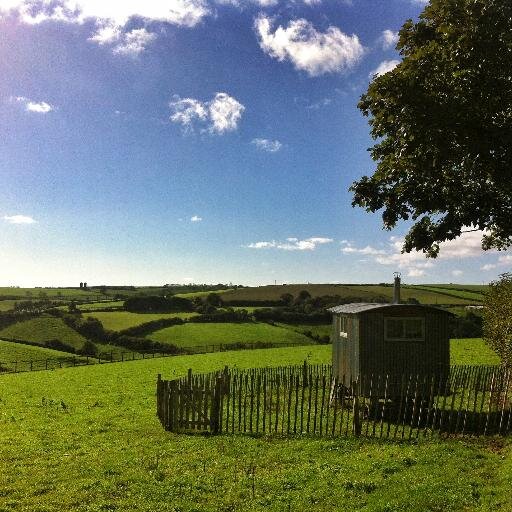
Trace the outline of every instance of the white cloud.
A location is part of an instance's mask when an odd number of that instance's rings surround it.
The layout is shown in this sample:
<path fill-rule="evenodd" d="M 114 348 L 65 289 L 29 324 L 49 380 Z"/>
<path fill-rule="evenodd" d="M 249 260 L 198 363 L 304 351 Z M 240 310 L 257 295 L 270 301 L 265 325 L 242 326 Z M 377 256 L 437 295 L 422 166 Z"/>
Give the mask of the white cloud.
<path fill-rule="evenodd" d="M 461 270 L 456 269 L 451 272 L 453 276 L 458 277 L 462 275 L 463 275 L 463 271 Z"/>
<path fill-rule="evenodd" d="M 257 148 L 267 152 L 274 153 L 278 151 L 282 148 L 282 143 L 277 140 L 272 140 L 261 138 L 256 138 L 251 141 Z"/>
<path fill-rule="evenodd" d="M 409 253 L 401 253 L 404 239 L 400 237 L 391 237 L 388 247 L 384 250 L 378 250 L 370 246 L 360 248 L 355 247 L 353 243 L 346 240 L 342 241 L 343 246 L 341 250 L 344 254 L 365 254 L 371 256 L 374 262 L 381 265 L 392 266 L 397 269 L 404 270 L 412 277 L 419 277 L 425 274 L 425 270 L 434 267 L 438 262 L 459 260 L 469 258 L 476 258 L 486 254 L 481 247 L 481 241 L 484 231 L 470 231 L 463 233 L 457 239 L 440 243 L 440 251 L 437 259 L 428 259 L 423 252 L 413 251 Z M 498 259 L 498 264 L 512 263 L 512 255 L 501 255 Z M 490 270 L 496 267 L 496 264 L 487 264 L 480 268 L 484 270 Z M 460 276 L 462 271 L 456 269 L 451 272 L 455 276 Z"/>
<path fill-rule="evenodd" d="M 369 74 L 370 78 L 373 78 L 376 74 L 376 76 L 380 76 L 387 73 L 391 71 L 399 64 L 400 64 L 400 61 L 395 59 L 396 60 L 386 60 L 380 63 L 378 67 Z"/>
<path fill-rule="evenodd" d="M 229 5 L 239 7 L 243 7 L 247 3 L 251 3 L 257 5 L 261 7 L 272 7 L 278 5 L 279 0 L 216 0 L 218 4 Z"/>
<path fill-rule="evenodd" d="M 322 245 L 332 243 L 334 239 L 321 237 L 312 237 L 304 240 L 300 240 L 297 238 L 287 238 L 285 242 L 269 241 L 263 241 L 251 243 L 246 246 L 247 248 L 258 249 L 267 249 L 274 248 L 289 251 L 314 251 L 318 245 Z"/>
<path fill-rule="evenodd" d="M 345 254 L 351 254 L 374 255 L 381 255 L 386 254 L 386 251 L 382 249 L 377 249 L 369 245 L 365 247 L 361 248 L 354 247 L 353 243 L 344 240 L 340 243 L 345 246 L 341 248 L 341 252 Z"/>
<path fill-rule="evenodd" d="M 193 222 L 201 222 L 203 220 L 202 217 L 195 215 L 191 217 L 190 221 Z"/>
<path fill-rule="evenodd" d="M 33 217 L 22 215 L 17 215 L 7 216 L 7 215 L 2 218 L 6 221 L 11 224 L 32 224 L 37 222 L 32 218 Z"/>
<path fill-rule="evenodd" d="M 120 1 L 98 0 L 0 0 L 0 15 L 10 13 L 17 15 L 22 23 L 34 25 L 49 21 L 82 24 L 87 21 L 95 21 L 96 29 L 89 40 L 102 45 L 116 44 L 113 49 L 114 53 L 133 56 L 139 54 L 156 38 L 156 34 L 148 31 L 143 27 L 150 23 L 161 22 L 187 27 L 194 27 L 212 13 L 206 0 L 124 0 Z M 135 18 L 144 25 L 127 30 L 128 23 Z"/>
<path fill-rule="evenodd" d="M 316 76 L 328 73 L 342 72 L 355 66 L 362 58 L 365 51 L 357 35 L 348 36 L 336 27 L 331 26 L 323 33 L 316 30 L 312 24 L 304 19 L 291 20 L 287 27 L 280 26 L 273 30 L 273 20 L 261 14 L 255 21 L 255 29 L 259 38 L 259 44 L 264 52 L 280 61 L 290 60 L 296 69 L 305 71 L 311 76 Z"/>
<path fill-rule="evenodd" d="M 236 130 L 245 108 L 241 103 L 226 93 L 222 92 L 216 94 L 214 98 L 210 101 L 206 102 L 191 98 L 181 98 L 175 95 L 169 105 L 172 112 L 170 119 L 173 123 L 181 124 L 185 131 L 193 131 L 195 123 L 197 123 L 207 126 L 202 131 L 219 134 Z"/>
<path fill-rule="evenodd" d="M 17 96 L 10 99 L 21 104 L 24 106 L 26 111 L 28 112 L 44 114 L 51 112 L 55 108 L 48 103 L 44 101 L 37 102 L 25 97 L 21 96 Z"/>
<path fill-rule="evenodd" d="M 95 34 L 88 39 L 101 45 L 113 45 L 112 52 L 118 54 L 132 56 L 136 56 L 143 52 L 149 44 L 150 44 L 156 39 L 157 35 L 142 28 L 134 29 L 125 33 L 122 32 L 120 27 L 112 24 L 106 24 L 99 27 Z"/>
<path fill-rule="evenodd" d="M 481 267 L 481 270 L 486 271 L 488 271 L 496 268 L 498 266 L 495 264 L 486 264 Z"/>
<path fill-rule="evenodd" d="M 95 20 L 100 24 L 109 23 L 118 27 L 124 27 L 129 20 L 135 17 L 150 21 L 156 21 L 191 27 L 195 26 L 211 13 L 206 0 L 125 0 L 121 1 L 85 0 L 0 0 L 0 12 L 17 12 L 22 22 L 36 24 L 51 20 L 81 23 L 91 19 Z"/>
<path fill-rule="evenodd" d="M 386 50 L 395 47 L 398 42 L 399 38 L 398 33 L 388 29 L 383 31 L 379 39 L 383 49 Z"/>
<path fill-rule="evenodd" d="M 132 56 L 136 56 L 143 52 L 149 44 L 153 42 L 156 38 L 156 34 L 149 32 L 144 28 L 134 29 L 129 32 L 124 34 L 121 42 L 113 48 L 113 52 L 119 54 Z"/>

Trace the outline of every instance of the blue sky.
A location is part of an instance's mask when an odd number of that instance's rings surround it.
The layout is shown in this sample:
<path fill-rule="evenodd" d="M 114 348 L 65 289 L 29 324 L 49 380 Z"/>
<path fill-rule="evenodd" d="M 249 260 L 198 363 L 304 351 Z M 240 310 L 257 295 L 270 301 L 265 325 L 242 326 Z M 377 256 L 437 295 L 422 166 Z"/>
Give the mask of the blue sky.
<path fill-rule="evenodd" d="M 2 239 L 0 246 L 1 285 L 74 285 L 84 280 L 91 284 L 159 284 L 177 282 L 232 282 L 255 285 L 277 282 L 389 282 L 393 271 L 401 270 L 407 282 L 487 282 L 509 268 L 512 258 L 508 253 L 482 253 L 479 233 L 472 233 L 442 248 L 439 260 L 427 260 L 420 254 L 400 255 L 400 245 L 406 224 L 391 232 L 381 230 L 380 217 L 351 207 L 350 183 L 375 169 L 366 149 L 371 145 L 367 121 L 355 107 L 373 73 L 391 70 L 399 58 L 394 48 L 397 31 L 406 19 L 418 16 L 425 2 L 410 0 L 158 0 L 111 2 L 96 0 L 0 0 L 0 216 Z"/>

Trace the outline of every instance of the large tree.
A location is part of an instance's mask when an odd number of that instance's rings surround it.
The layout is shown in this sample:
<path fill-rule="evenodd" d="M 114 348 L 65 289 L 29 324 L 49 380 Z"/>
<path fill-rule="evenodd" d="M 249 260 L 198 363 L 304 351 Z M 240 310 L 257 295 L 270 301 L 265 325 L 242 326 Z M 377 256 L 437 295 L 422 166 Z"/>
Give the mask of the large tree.
<path fill-rule="evenodd" d="M 435 257 L 439 250 L 439 242 L 456 238 L 465 230 L 478 229 L 485 231 L 482 243 L 484 249 L 504 249 L 512 243 L 512 0 L 430 0 L 417 22 L 407 21 L 401 29 L 397 48 L 402 57 L 401 63 L 390 72 L 375 77 L 358 105 L 364 114 L 370 117 L 371 133 L 376 142 L 370 150 L 377 167 L 373 175 L 363 177 L 352 185 L 353 204 L 372 212 L 383 209 L 382 215 L 384 227 L 391 230 L 401 219 L 414 221 L 405 239 L 404 251 L 417 249 Z"/>

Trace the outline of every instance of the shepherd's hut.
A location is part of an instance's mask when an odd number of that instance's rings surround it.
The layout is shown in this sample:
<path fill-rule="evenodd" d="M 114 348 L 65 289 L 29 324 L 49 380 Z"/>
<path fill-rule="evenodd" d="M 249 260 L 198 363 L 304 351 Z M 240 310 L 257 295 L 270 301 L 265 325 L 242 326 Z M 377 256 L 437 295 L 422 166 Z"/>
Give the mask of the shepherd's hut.
<path fill-rule="evenodd" d="M 404 375 L 431 375 L 446 374 L 449 368 L 449 320 L 452 315 L 447 311 L 429 306 L 400 303 L 400 275 L 396 272 L 394 284 L 394 303 L 351 303 L 329 308 L 333 315 L 333 376 L 348 386 L 362 376 L 387 376 L 397 384 Z"/>

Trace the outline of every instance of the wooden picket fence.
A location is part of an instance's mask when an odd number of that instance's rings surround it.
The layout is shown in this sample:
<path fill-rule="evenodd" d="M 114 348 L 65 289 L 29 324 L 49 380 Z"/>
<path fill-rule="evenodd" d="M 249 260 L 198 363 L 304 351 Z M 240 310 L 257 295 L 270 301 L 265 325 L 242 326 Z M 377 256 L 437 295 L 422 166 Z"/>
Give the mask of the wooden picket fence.
<path fill-rule="evenodd" d="M 347 378 L 333 378 L 331 365 L 310 365 L 306 363 L 298 366 L 240 370 L 226 368 L 222 371 L 196 375 L 190 370 L 185 378 L 167 381 L 158 376 L 157 387 L 157 414 L 164 428 L 173 432 L 190 432 L 272 434 L 289 435 L 310 434 L 335 437 L 352 435 L 392 439 L 413 439 L 434 434 L 449 435 L 506 435 L 512 431 L 512 372 L 498 366 L 452 366 L 448 372 L 429 375 L 412 374 L 396 376 L 386 375 L 363 375 L 354 380 Z"/>

